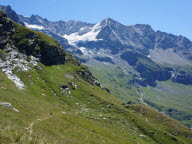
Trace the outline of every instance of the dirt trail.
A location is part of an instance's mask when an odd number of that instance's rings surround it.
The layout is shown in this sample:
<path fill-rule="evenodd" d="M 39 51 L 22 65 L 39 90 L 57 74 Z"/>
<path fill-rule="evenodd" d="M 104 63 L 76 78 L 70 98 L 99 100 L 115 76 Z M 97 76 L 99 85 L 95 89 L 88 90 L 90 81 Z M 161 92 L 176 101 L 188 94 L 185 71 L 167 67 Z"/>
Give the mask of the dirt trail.
<path fill-rule="evenodd" d="M 44 119 L 37 119 L 37 121 L 32 122 L 29 127 L 26 128 L 26 131 L 27 129 L 30 134 L 34 133 L 33 132 L 33 126 L 35 123 L 42 122 L 51 118 L 53 118 L 53 116 L 50 116 Z"/>

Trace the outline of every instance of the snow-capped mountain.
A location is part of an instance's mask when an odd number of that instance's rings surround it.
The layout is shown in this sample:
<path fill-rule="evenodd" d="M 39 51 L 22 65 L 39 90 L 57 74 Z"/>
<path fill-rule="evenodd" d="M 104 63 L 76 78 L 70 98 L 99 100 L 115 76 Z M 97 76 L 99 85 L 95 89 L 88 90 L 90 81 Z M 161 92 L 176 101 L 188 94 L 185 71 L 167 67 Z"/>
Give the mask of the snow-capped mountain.
<path fill-rule="evenodd" d="M 79 30 L 83 27 L 87 26 L 91 26 L 93 25 L 88 23 L 77 21 L 66 21 L 68 22 L 62 21 L 52 22 L 37 15 L 33 15 L 30 17 L 25 17 L 21 15 L 19 15 L 19 18 L 25 23 L 26 27 L 34 29 L 40 30 L 44 29 L 49 30 L 55 33 L 55 34 L 63 36 L 65 34 L 70 34 L 75 32 Z"/>
<path fill-rule="evenodd" d="M 66 48 L 71 48 L 72 46 L 68 44 L 68 43 L 67 39 L 66 39 L 62 36 L 66 34 L 69 35 L 78 31 L 83 27 L 88 26 L 86 27 L 90 27 L 94 24 L 84 23 L 86 22 L 74 21 L 66 21 L 68 22 L 62 21 L 52 22 L 37 15 L 32 15 L 31 17 L 27 17 L 20 15 L 18 15 L 19 19 L 23 22 L 25 26 L 31 29 L 37 30 L 45 33 L 49 35 L 59 41 L 62 46 Z"/>
<path fill-rule="evenodd" d="M 77 32 L 69 35 L 63 35 L 73 45 L 75 41 L 75 44 L 79 47 L 84 47 L 90 49 L 96 48 L 97 50 L 102 48 L 111 50 L 112 54 L 116 54 L 121 51 L 130 49 L 135 50 L 149 56 L 158 62 L 164 61 L 163 62 L 171 63 L 174 61 L 168 60 L 167 53 L 179 58 L 179 64 L 189 64 L 188 60 L 191 60 L 192 52 L 192 42 L 188 39 L 182 36 L 177 36 L 170 34 L 164 33 L 159 31 L 155 32 L 149 25 L 143 25 L 139 24 L 132 26 L 126 26 L 119 23 L 109 18 L 104 20 L 100 23 L 95 25 L 87 31 L 86 27 L 82 28 L 82 31 Z M 163 58 L 155 59 L 155 55 L 161 53 L 162 57 Z"/>
<path fill-rule="evenodd" d="M 120 52 L 128 50 L 135 50 L 151 58 L 153 61 L 162 63 L 163 62 L 171 64 L 177 64 L 184 65 L 189 64 L 192 59 L 192 42 L 188 39 L 182 36 L 177 36 L 163 32 L 157 31 L 156 33 L 149 25 L 139 24 L 128 26 L 122 24 L 110 18 L 105 19 L 97 24 L 92 24 L 84 22 L 76 21 L 61 21 L 53 22 L 41 17 L 37 15 L 33 15 L 29 17 L 22 16 L 17 14 L 12 10 L 10 6 L 1 6 L 0 9 L 4 10 L 8 15 L 12 19 L 27 27 L 32 29 L 41 31 L 49 35 L 58 40 L 61 44 L 72 52 L 85 50 L 89 51 L 92 49 L 98 50 L 103 49 L 110 50 L 112 55 L 118 54 Z"/>

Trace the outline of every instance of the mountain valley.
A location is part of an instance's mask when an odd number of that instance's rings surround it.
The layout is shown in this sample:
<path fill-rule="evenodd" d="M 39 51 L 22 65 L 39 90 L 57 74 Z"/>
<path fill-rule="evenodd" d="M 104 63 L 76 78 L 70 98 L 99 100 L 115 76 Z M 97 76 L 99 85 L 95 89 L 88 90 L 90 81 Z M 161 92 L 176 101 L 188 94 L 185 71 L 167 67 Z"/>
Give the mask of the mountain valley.
<path fill-rule="evenodd" d="M 83 22 L 73 21 L 64 21 L 52 22 L 35 15 L 27 17 L 17 14 L 10 7 L 0 6 L 7 14 L 0 11 L 0 89 L 0 110 L 1 108 L 0 139 L 0 143 L 117 143 L 191 143 L 192 135 L 191 130 L 183 125 L 190 127 L 192 126 L 192 110 L 191 106 L 192 98 L 192 42 L 188 39 L 182 36 L 177 36 L 158 31 L 156 32 L 148 25 L 143 25 L 139 24 L 132 26 L 125 26 L 114 20 L 108 18 L 97 24 L 91 24 Z"/>

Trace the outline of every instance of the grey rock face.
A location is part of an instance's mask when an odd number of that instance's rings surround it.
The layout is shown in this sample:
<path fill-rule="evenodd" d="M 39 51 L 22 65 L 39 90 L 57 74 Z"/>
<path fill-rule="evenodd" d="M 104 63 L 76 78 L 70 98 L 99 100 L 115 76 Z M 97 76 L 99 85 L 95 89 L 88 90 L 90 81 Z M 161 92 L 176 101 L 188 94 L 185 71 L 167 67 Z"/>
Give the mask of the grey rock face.
<path fill-rule="evenodd" d="M 113 60 L 109 57 L 100 57 L 96 56 L 98 57 L 94 57 L 97 61 L 106 62 L 110 62 L 108 63 L 114 64 Z"/>
<path fill-rule="evenodd" d="M 12 108 L 12 104 L 5 102 L 1 102 L 3 103 L 0 103 L 1 106 L 8 108 Z"/>
<path fill-rule="evenodd" d="M 14 25 L 13 24 L 10 20 L 6 19 L 5 20 L 6 14 L 2 12 L 0 14 L 0 49 L 2 49 L 7 45 L 8 41 L 15 31 Z"/>
<path fill-rule="evenodd" d="M 171 77 L 171 72 L 157 64 L 147 57 L 146 56 L 136 52 L 132 51 L 127 51 L 121 55 L 121 58 L 125 60 L 129 63 L 129 65 L 133 66 L 136 71 L 139 72 L 142 79 L 138 80 L 137 79 L 131 80 L 130 84 L 131 83 L 136 83 L 136 82 L 143 86 L 147 85 L 146 84 L 154 87 L 155 85 L 156 87 L 156 80 L 161 81 L 165 81 L 170 79 Z M 144 83 L 140 82 L 143 81 Z"/>
<path fill-rule="evenodd" d="M 63 50 L 58 48 L 58 47 L 53 46 L 45 44 L 44 42 L 43 44 L 39 46 L 42 48 L 40 53 L 41 53 L 40 61 L 44 64 L 47 65 L 64 64 L 65 62 L 65 54 Z"/>
<path fill-rule="evenodd" d="M 20 112 L 18 109 L 14 108 L 12 104 L 7 102 L 0 102 L 0 105 L 6 108 L 9 108 L 16 112 Z"/>
<path fill-rule="evenodd" d="M 176 72 L 176 74 L 172 79 L 172 81 L 183 84 L 188 85 L 192 84 L 192 72 L 179 70 L 180 71 Z"/>
<path fill-rule="evenodd" d="M 0 10 L 4 11 L 6 13 L 9 18 L 18 23 L 24 26 L 24 22 L 23 24 L 22 20 L 20 20 L 20 19 L 15 11 L 12 10 L 11 6 L 1 6 L 0 4 Z"/>

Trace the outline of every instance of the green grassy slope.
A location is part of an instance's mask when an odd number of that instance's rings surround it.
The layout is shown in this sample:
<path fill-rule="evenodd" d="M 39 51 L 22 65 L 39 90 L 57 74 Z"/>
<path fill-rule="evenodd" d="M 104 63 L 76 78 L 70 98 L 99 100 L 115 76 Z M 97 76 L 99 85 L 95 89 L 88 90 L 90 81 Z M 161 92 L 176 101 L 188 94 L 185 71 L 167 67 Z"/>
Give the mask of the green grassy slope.
<path fill-rule="evenodd" d="M 0 102 L 10 102 L 14 107 L 20 111 L 18 113 L 9 108 L 0 107 L 1 111 L 0 128 L 0 139 L 1 143 L 138 143 L 175 143 L 176 141 L 179 143 L 185 142 L 190 143 L 188 138 L 190 134 L 188 129 L 181 125 L 180 122 L 174 120 L 149 108 L 138 105 L 133 105 L 128 108 L 125 108 L 120 100 L 110 95 L 107 91 L 103 90 L 97 86 L 94 86 L 88 83 L 77 74 L 85 68 L 67 62 L 65 65 L 51 66 L 45 66 L 40 63 L 40 67 L 36 67 L 26 72 L 15 72 L 27 86 L 25 91 L 18 90 L 12 82 L 6 78 L 6 76 L 0 71 Z M 70 90 L 72 94 L 63 94 L 64 91 L 61 86 L 72 82 L 78 85 L 74 90 Z M 51 111 L 54 115 L 49 115 Z M 176 136 L 173 132 L 177 132 Z"/>
<path fill-rule="evenodd" d="M 86 65 L 90 68 L 89 69 L 93 74 L 103 85 L 104 86 L 111 90 L 111 93 L 115 96 L 121 99 L 126 102 L 131 101 L 138 103 L 143 103 L 143 102 L 159 110 L 160 111 L 165 113 L 178 120 L 182 121 L 186 126 L 191 127 L 192 127 L 192 123 L 191 119 L 192 115 L 191 111 L 192 111 L 191 107 L 192 99 L 192 86 L 190 85 L 185 85 L 177 83 L 172 82 L 171 80 L 167 81 L 157 82 L 157 86 L 155 87 L 134 87 L 128 84 L 128 82 L 132 77 L 129 73 L 129 71 L 127 71 L 127 75 L 120 69 L 119 68 L 108 65 L 96 63 L 92 66 L 90 65 Z M 176 67 L 175 65 L 175 69 L 190 71 L 192 67 Z M 133 71 L 132 76 L 134 73 Z"/>
<path fill-rule="evenodd" d="M 114 66 L 114 67 L 110 65 L 106 65 L 99 62 L 95 63 L 92 63 L 92 65 L 87 65 L 89 69 L 92 73 L 99 81 L 103 86 L 108 88 L 109 90 L 110 88 L 111 93 L 117 97 L 123 100 L 123 101 L 127 101 L 127 102 L 131 100 L 131 101 L 138 102 L 140 95 L 136 94 L 135 91 L 134 87 L 131 87 L 128 83 L 131 78 L 132 77 L 130 73 L 127 72 L 127 74 L 120 69 Z"/>
<path fill-rule="evenodd" d="M 177 83 L 174 83 L 170 81 L 167 81 L 163 82 L 158 82 L 158 84 L 156 88 L 150 87 L 149 89 L 147 88 L 142 88 L 142 89 L 146 96 L 145 101 L 150 105 L 157 108 L 160 112 L 161 111 L 165 112 L 172 117 L 181 121 L 183 121 L 184 124 L 190 127 L 191 127 L 192 123 L 191 119 L 192 113 L 192 109 L 191 105 L 192 99 L 192 86 L 190 85 L 185 85 Z"/>

